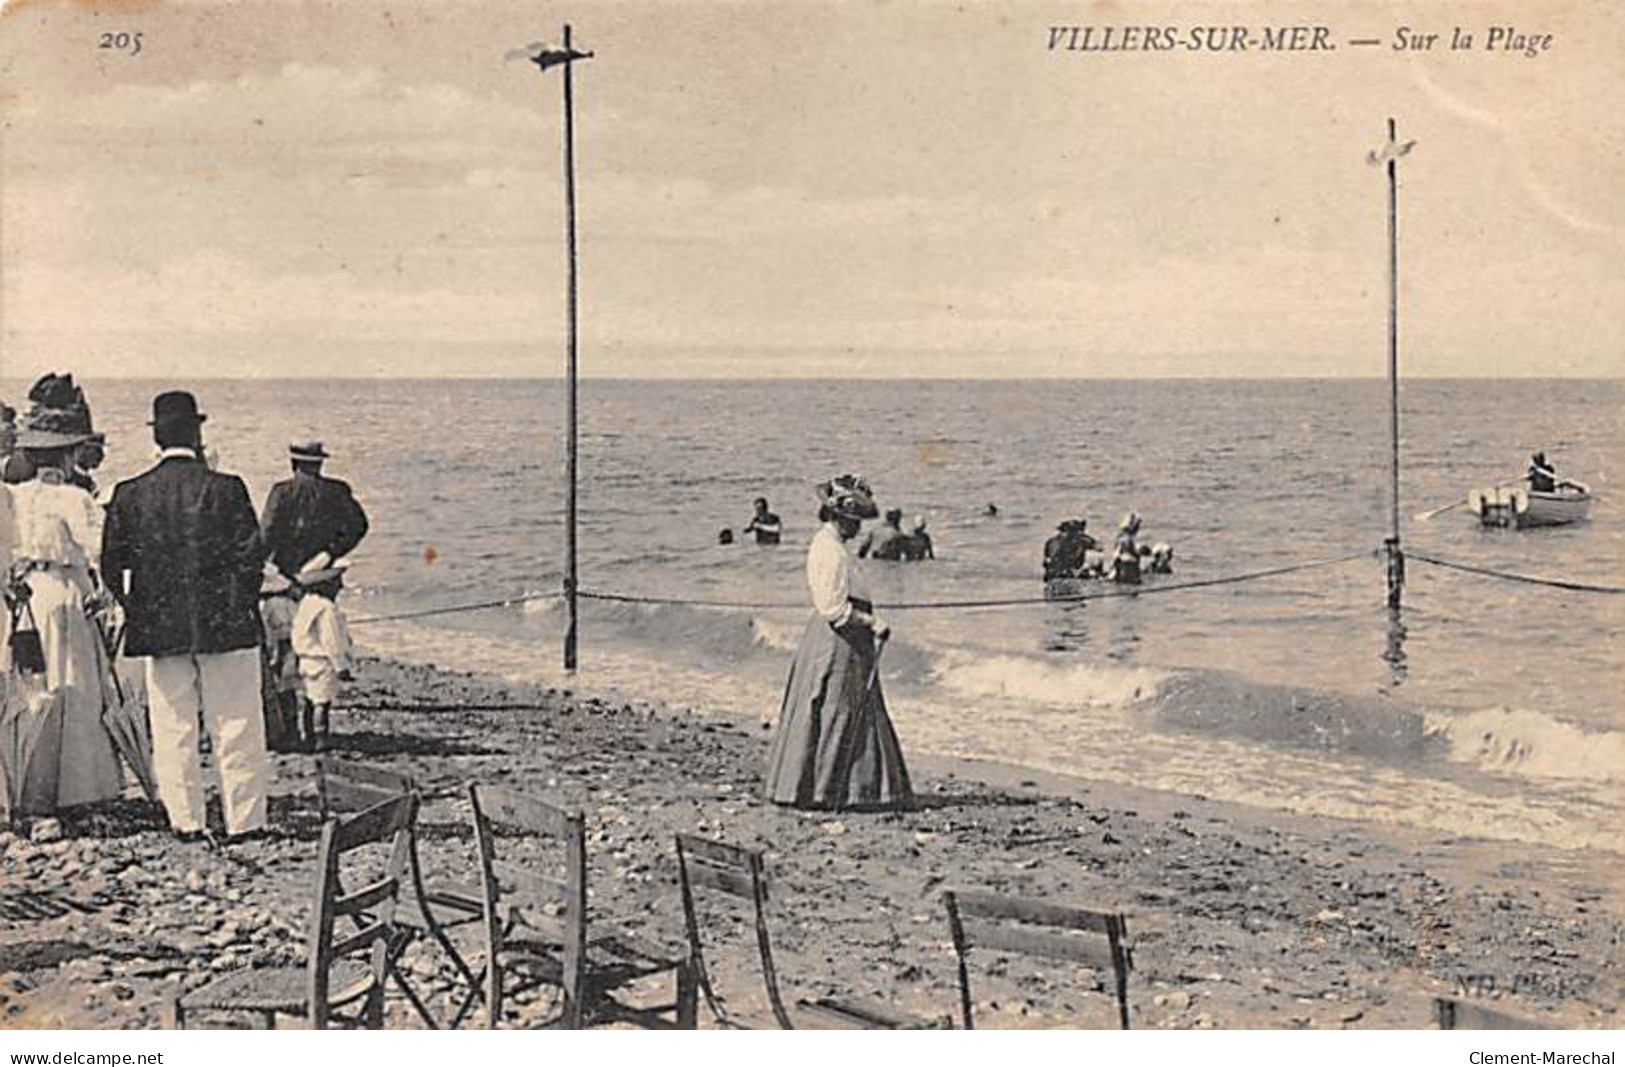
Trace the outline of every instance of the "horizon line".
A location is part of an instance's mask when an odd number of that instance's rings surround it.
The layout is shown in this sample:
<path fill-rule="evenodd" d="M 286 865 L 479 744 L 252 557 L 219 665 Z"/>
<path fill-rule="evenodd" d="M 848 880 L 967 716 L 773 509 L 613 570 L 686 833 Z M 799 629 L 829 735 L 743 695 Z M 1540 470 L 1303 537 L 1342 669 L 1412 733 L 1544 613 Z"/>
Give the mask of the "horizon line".
<path fill-rule="evenodd" d="M 838 382 L 857 381 L 880 382 L 1086 382 L 1109 383 L 1161 381 L 1182 382 L 1387 382 L 1387 375 L 1204 375 L 1084 376 L 1036 375 L 968 376 L 823 375 L 669 375 L 647 376 L 623 375 L 581 375 L 577 382 Z M 439 374 L 295 375 L 286 376 L 157 374 L 109 375 L 79 375 L 85 380 L 132 382 L 173 382 L 180 378 L 192 381 L 244 383 L 409 381 L 526 382 L 566 383 L 564 375 Z M 1417 374 L 1400 376 L 1401 385 L 1407 381 L 1493 381 L 1604 382 L 1625 381 L 1625 371 L 1618 374 L 1545 375 L 1527 374 Z M 33 379 L 0 374 L 0 382 L 26 382 Z"/>

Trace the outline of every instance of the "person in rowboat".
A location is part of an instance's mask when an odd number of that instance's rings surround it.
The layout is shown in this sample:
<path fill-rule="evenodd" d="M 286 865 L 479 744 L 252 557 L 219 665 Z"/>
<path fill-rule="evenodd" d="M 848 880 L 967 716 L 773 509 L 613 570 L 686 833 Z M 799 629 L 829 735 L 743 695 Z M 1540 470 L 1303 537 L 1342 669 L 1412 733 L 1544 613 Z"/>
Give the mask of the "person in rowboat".
<path fill-rule="evenodd" d="M 1554 465 L 1549 462 L 1543 452 L 1537 452 L 1532 455 L 1526 478 L 1532 492 L 1556 492 L 1560 484 L 1557 478 Z"/>
<path fill-rule="evenodd" d="M 1532 455 L 1526 478 L 1532 492 L 1556 493 L 1568 488 L 1584 492 L 1586 488 L 1578 483 L 1557 477 L 1554 464 L 1547 460 L 1544 452 L 1538 452 Z"/>

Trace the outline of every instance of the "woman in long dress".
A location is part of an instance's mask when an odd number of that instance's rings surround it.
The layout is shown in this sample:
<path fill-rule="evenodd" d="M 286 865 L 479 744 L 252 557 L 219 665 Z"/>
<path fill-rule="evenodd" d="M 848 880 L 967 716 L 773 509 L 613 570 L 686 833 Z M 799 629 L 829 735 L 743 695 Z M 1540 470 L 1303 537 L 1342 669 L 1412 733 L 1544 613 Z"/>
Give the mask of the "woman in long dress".
<path fill-rule="evenodd" d="M 877 670 L 879 647 L 889 632 L 864 592 L 850 545 L 864 520 L 878 515 L 871 494 L 862 479 L 847 475 L 821 486 L 820 528 L 808 549 L 807 576 L 814 609 L 791 667 L 779 719 L 770 749 L 765 780 L 765 795 L 775 803 L 811 810 L 908 808 L 914 799 L 902 751 L 888 714 Z"/>
<path fill-rule="evenodd" d="M 107 663 L 99 634 L 86 612 L 86 601 L 96 592 L 90 562 L 99 555 L 101 516 L 90 493 L 68 482 L 74 447 L 89 436 L 76 430 L 70 414 L 47 409 L 32 413 L 17 441 L 36 471 L 32 479 L 9 487 L 12 507 L 12 569 L 27 589 L 29 611 L 39 632 L 45 660 L 43 688 L 63 701 L 60 761 L 53 776 L 56 783 L 53 810 L 114 798 L 122 793 L 123 775 L 113 744 L 101 720 L 106 704 Z"/>

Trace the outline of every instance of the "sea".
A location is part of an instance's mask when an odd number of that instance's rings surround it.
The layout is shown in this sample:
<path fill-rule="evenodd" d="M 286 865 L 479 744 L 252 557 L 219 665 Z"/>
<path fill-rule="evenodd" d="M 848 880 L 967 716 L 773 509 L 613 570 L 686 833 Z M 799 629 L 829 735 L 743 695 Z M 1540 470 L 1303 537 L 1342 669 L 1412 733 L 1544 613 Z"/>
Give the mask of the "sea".
<path fill-rule="evenodd" d="M 580 584 L 588 593 L 745 606 L 582 601 L 579 671 L 563 674 L 561 581 L 565 538 L 564 385 L 550 380 L 217 381 L 194 382 L 222 468 L 244 476 L 258 504 L 285 469 L 289 441 L 322 439 L 373 518 L 343 599 L 361 651 L 772 723 L 791 658 L 808 613 L 803 550 L 816 528 L 816 484 L 843 471 L 864 474 L 882 506 L 926 518 L 938 558 L 921 564 L 863 563 L 880 603 L 1016 600 L 1015 606 L 882 610 L 895 629 L 882 669 L 888 701 L 906 750 L 972 757 L 1248 804 L 1523 843 L 1625 851 L 1625 597 L 1486 578 L 1411 561 L 1399 616 L 1387 610 L 1380 547 L 1390 525 L 1388 384 L 1374 380 L 900 381 L 856 380 L 584 381 L 579 385 Z M 1625 471 L 1625 381 L 1415 380 L 1402 383 L 1402 540 L 1408 551 L 1483 568 L 1605 586 L 1625 586 L 1625 517 L 1612 480 Z M 1062 518 L 1084 517 L 1103 542 L 1131 508 L 1144 518 L 1141 539 L 1173 545 L 1175 574 L 1148 579 L 1139 596 L 1043 604 L 1041 546 Z M 1522 532 L 1480 529 L 1463 506 L 1420 518 L 1478 488 L 1516 480 L 1536 449 L 1598 494 L 1588 523 Z M 146 419 L 151 395 L 175 382 L 91 380 L 82 383 L 111 449 L 99 478 L 108 485 L 152 462 Z M 747 523 L 753 497 L 766 496 L 786 526 L 782 545 L 719 544 L 719 531 Z M 1358 559 L 1291 574 L 1187 589 L 1158 588 L 1362 553 Z M 530 596 L 522 605 L 418 614 Z"/>

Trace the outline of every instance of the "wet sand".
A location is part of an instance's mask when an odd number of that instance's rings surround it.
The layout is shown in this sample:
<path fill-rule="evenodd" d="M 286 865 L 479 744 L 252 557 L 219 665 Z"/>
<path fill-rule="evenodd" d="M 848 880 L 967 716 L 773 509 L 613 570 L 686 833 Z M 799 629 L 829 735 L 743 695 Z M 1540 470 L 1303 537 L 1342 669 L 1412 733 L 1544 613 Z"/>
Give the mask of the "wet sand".
<path fill-rule="evenodd" d="M 1625 855 L 1512 846 L 1368 823 L 1283 815 L 1203 799 L 1055 776 L 985 762 L 911 757 L 920 810 L 878 815 L 796 813 L 757 799 L 766 736 L 760 726 L 678 709 L 556 692 L 427 667 L 370 660 L 335 722 L 335 754 L 411 772 L 427 790 L 422 849 L 431 874 L 469 882 L 474 852 L 463 782 L 491 781 L 540 792 L 581 808 L 587 818 L 594 921 L 617 921 L 680 952 L 683 932 L 671 835 L 688 831 L 764 848 L 773 888 L 773 942 L 787 997 L 858 993 L 922 1015 L 958 1014 L 955 966 L 939 892 L 946 886 L 978 887 L 1126 913 L 1135 950 L 1130 992 L 1135 1027 L 1432 1027 L 1432 997 L 1494 989 L 1493 1006 L 1550 1026 L 1614 1029 L 1625 984 Z M 0 1019 L 5 1027 L 153 1027 L 162 992 L 237 966 L 299 963 L 319 834 L 310 756 L 277 756 L 270 839 L 218 848 L 174 841 L 149 804 L 129 800 L 63 819 L 61 841 L 5 834 L 0 886 L 65 895 L 96 910 L 40 919 L 0 919 Z M 971 964 L 979 1027 L 1105 1027 L 1116 1023 L 1108 976 L 1065 964 L 980 957 Z M 711 954 L 713 978 L 732 1006 L 765 1014 L 750 927 L 720 921 Z M 448 964 L 435 951 L 411 949 L 405 963 L 443 1015 L 455 993 Z M 420 1025 L 403 1000 L 390 997 L 390 1026 Z"/>

